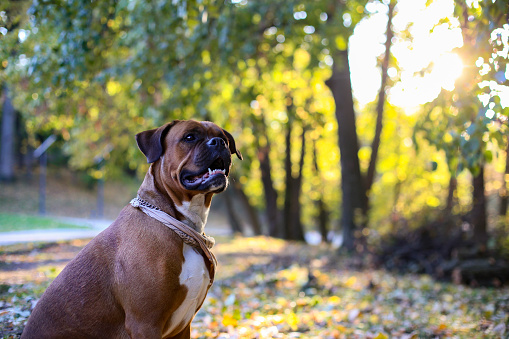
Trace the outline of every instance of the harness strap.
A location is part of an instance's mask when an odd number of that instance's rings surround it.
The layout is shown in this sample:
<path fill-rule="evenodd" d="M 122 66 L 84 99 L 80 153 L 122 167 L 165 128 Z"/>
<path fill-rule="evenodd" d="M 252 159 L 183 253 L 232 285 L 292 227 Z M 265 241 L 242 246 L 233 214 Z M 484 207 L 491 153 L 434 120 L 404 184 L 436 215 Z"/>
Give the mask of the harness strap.
<path fill-rule="evenodd" d="M 182 222 L 163 211 L 159 208 L 149 203 L 137 196 L 136 198 L 132 199 L 130 203 L 133 207 L 138 208 L 147 215 L 157 220 L 175 232 L 183 241 L 185 243 L 199 250 L 209 263 L 208 266 L 210 277 L 209 288 L 212 284 L 214 279 L 217 262 L 214 254 L 209 250 L 214 246 L 215 242 L 214 238 L 206 235 L 203 233 L 201 234 Z"/>

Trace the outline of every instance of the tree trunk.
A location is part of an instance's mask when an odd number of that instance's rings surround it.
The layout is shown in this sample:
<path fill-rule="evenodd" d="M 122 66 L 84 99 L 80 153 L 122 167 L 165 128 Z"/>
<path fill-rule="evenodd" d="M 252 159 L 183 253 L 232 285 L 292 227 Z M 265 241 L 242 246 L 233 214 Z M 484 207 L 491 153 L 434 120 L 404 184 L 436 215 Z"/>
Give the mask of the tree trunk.
<path fill-rule="evenodd" d="M 1 143 L 0 141 L 0 180 L 7 181 L 12 181 L 14 178 L 14 148 L 15 126 L 15 111 L 12 105 L 7 87 L 4 87 L 4 100 L 2 112 Z"/>
<path fill-rule="evenodd" d="M 285 180 L 286 186 L 285 193 L 284 216 L 284 221 L 285 239 L 290 240 L 304 241 L 305 239 L 301 220 L 301 207 L 300 200 L 302 177 L 302 171 L 305 153 L 305 137 L 306 131 L 303 126 L 301 137 L 301 150 L 299 164 L 299 170 L 297 177 L 293 177 L 292 168 L 293 167 L 291 158 L 292 150 L 292 133 L 294 121 L 292 115 L 293 104 L 287 107 L 289 116 L 285 138 L 286 147 L 285 170 L 286 176 Z"/>
<path fill-rule="evenodd" d="M 302 223 L 301 218 L 301 209 L 302 211 L 300 200 L 302 184 L 302 175 L 304 163 L 305 153 L 306 131 L 303 125 L 301 137 L 301 150 L 299 164 L 299 169 L 298 176 L 292 180 L 293 182 L 293 190 L 292 203 L 293 207 L 292 210 L 295 211 L 292 230 L 293 240 L 305 241 L 305 237 Z"/>
<path fill-rule="evenodd" d="M 229 223 L 231 227 L 233 235 L 234 234 L 239 234 L 237 233 L 243 234 L 243 229 L 242 224 L 238 218 L 235 212 L 235 209 L 233 205 L 234 198 L 232 196 L 234 191 L 230 190 L 226 190 L 224 196 L 227 212 Z"/>
<path fill-rule="evenodd" d="M 342 217 L 341 221 L 343 236 L 343 243 L 347 251 L 351 251 L 356 247 L 355 238 L 355 232 L 357 229 L 356 214 L 359 209 L 363 212 L 365 204 L 365 191 L 361 176 L 358 154 L 359 149 L 356 128 L 355 114 L 354 110 L 348 56 L 348 50 L 340 51 L 335 56 L 332 77 L 325 82 L 331 90 L 336 106 L 336 116 L 338 123 L 339 146 L 341 155 L 342 195 Z"/>
<path fill-rule="evenodd" d="M 509 137 L 508 135 L 507 139 L 506 158 L 505 173 L 502 179 L 502 184 L 500 192 L 500 198 L 499 215 L 502 216 L 506 216 L 507 212 L 509 195 L 507 187 L 507 182 L 509 178 Z"/>
<path fill-rule="evenodd" d="M 449 183 L 448 194 L 447 198 L 445 211 L 447 216 L 451 216 L 452 210 L 454 206 L 454 194 L 456 190 L 457 186 L 457 179 L 454 174 L 451 174 L 450 180 Z"/>
<path fill-rule="evenodd" d="M 285 152 L 284 168 L 285 170 L 285 197 L 283 213 L 284 235 L 284 239 L 288 240 L 292 238 L 292 225 L 294 221 L 293 219 L 295 211 L 292 211 L 292 196 L 295 194 L 294 189 L 292 173 L 292 163 L 291 159 L 292 147 L 291 136 L 293 128 L 293 118 L 290 117 L 291 113 L 288 112 L 289 119 L 286 125 L 285 144 L 286 145 Z"/>
<path fill-rule="evenodd" d="M 238 197 L 239 202 L 243 205 L 246 212 L 247 212 L 247 216 L 249 220 L 248 222 L 251 226 L 254 235 L 262 235 L 262 228 L 258 216 L 256 209 L 252 206 L 239 181 L 233 176 L 233 182 L 232 187 Z"/>
<path fill-rule="evenodd" d="M 329 213 L 328 212 L 324 201 L 323 200 L 323 191 L 322 187 L 319 191 L 319 197 L 317 203 L 316 203 L 318 211 L 318 228 L 322 238 L 322 242 L 328 242 L 328 221 L 329 223 L 328 217 Z M 320 170 L 317 159 L 317 150 L 316 143 L 317 142 L 313 141 L 313 163 L 316 177 L 317 177 L 322 181 Z"/>
<path fill-rule="evenodd" d="M 275 237 L 282 237 L 282 233 L 280 225 L 280 214 L 277 203 L 278 194 L 274 187 L 271 172 L 271 165 L 269 153 L 270 151 L 270 144 L 265 128 L 265 122 L 263 120 L 256 125 L 261 126 L 262 131 L 260 137 L 265 139 L 265 144 L 261 145 L 259 139 L 257 146 L 258 150 L 257 154 L 260 165 L 261 177 L 262 183 L 264 190 L 266 209 L 266 217 L 270 236 Z"/>
<path fill-rule="evenodd" d="M 366 177 L 366 192 L 367 200 L 366 207 L 369 208 L 369 193 L 373 184 L 376 170 L 376 166 L 382 130 L 383 124 L 383 119 L 384 107 L 386 99 L 386 90 L 388 78 L 388 69 L 390 57 L 390 50 L 392 43 L 392 39 L 394 35 L 392 28 L 392 22 L 395 4 L 395 1 L 391 1 L 388 7 L 388 20 L 386 32 L 385 53 L 381 69 L 381 85 L 378 97 L 377 108 L 376 107 L 377 115 L 375 133 L 371 148 L 371 156 Z"/>
<path fill-rule="evenodd" d="M 479 174 L 473 178 L 473 197 L 472 216 L 471 220 L 474 228 L 474 240 L 480 244 L 481 246 L 485 246 L 488 238 L 487 232 L 486 217 L 486 201 L 485 197 L 484 176 L 484 167 L 481 165 Z"/>

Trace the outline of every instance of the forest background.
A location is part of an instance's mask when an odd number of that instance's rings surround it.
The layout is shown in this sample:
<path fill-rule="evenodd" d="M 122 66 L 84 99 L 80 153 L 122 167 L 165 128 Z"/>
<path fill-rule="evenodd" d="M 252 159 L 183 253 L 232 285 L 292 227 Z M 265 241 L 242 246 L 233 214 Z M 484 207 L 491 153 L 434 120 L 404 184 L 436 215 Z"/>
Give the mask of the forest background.
<path fill-rule="evenodd" d="M 112 180 L 124 176 L 142 177 L 148 167 L 133 138 L 134 134 L 175 119 L 212 120 L 234 135 L 245 161 L 235 161 L 231 187 L 226 198 L 230 223 L 238 231 L 303 241 L 307 231 L 317 230 L 326 242 L 330 231 L 341 232 L 342 248 L 355 253 L 379 252 L 389 244 L 402 247 L 412 234 L 441 241 L 433 247 L 449 260 L 460 243 L 481 254 L 494 251 L 503 256 L 509 253 L 508 217 L 509 147 L 508 133 L 509 99 L 509 41 L 508 4 L 506 0 L 292 1 L 231 1 L 39 0 L 3 2 L 0 6 L 0 80 L 2 84 L 2 105 L 1 176 L 6 182 L 15 178 L 16 168 L 26 165 L 34 150 L 51 134 L 58 137 L 50 153 L 60 164 L 86 175 L 88 181 Z"/>

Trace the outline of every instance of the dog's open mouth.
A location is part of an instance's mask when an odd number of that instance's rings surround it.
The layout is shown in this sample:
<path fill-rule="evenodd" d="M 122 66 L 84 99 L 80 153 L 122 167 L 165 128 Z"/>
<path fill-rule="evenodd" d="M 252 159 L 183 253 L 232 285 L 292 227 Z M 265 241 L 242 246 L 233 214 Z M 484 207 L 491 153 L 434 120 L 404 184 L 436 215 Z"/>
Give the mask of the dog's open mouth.
<path fill-rule="evenodd" d="M 212 186 L 213 181 L 222 181 L 226 182 L 226 179 L 228 175 L 228 170 L 223 159 L 218 157 L 212 164 L 210 164 L 206 170 L 198 174 L 194 173 L 184 173 L 182 176 L 182 183 L 189 188 L 197 188 L 201 186 L 205 185 L 209 183 L 209 181 Z"/>

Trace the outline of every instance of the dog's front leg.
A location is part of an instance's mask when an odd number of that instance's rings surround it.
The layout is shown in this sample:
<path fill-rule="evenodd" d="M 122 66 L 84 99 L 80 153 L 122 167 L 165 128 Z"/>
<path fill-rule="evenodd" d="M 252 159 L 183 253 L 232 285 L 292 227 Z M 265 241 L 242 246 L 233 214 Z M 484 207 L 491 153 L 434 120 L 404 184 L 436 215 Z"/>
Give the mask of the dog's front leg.
<path fill-rule="evenodd" d="M 136 319 L 131 316 L 126 316 L 126 321 L 125 325 L 127 332 L 132 339 L 162 339 L 162 327 L 156 325 L 158 324 L 151 323 L 146 320 Z"/>

